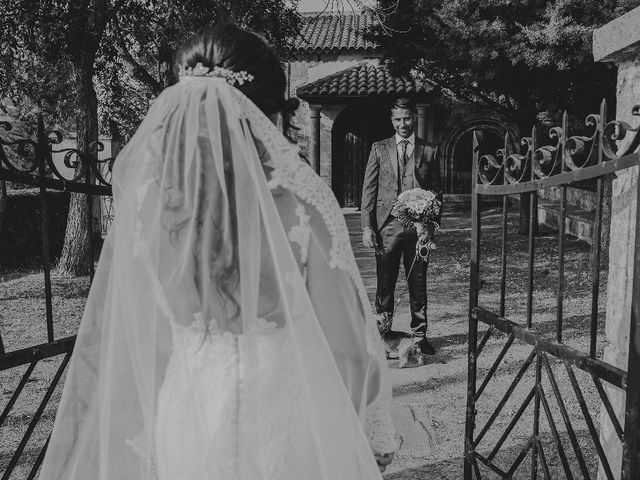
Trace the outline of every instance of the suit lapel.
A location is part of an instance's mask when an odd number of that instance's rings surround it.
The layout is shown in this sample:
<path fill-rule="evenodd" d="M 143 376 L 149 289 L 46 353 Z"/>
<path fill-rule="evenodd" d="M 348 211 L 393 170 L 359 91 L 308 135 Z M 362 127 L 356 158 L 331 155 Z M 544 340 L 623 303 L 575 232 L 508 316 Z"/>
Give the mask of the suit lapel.
<path fill-rule="evenodd" d="M 387 144 L 387 155 L 390 166 L 394 176 L 397 184 L 398 178 L 398 166 L 397 151 L 395 139 L 395 135 L 394 137 L 389 138 Z"/>

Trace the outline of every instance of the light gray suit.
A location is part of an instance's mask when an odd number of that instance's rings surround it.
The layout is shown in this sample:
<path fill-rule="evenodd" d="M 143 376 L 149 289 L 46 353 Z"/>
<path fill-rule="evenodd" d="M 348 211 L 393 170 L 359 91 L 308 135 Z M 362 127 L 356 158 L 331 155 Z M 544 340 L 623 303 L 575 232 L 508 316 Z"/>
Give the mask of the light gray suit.
<path fill-rule="evenodd" d="M 370 227 L 375 231 L 377 243 L 376 258 L 377 288 L 376 293 L 376 311 L 392 317 L 394 310 L 394 293 L 402 257 L 408 280 L 411 314 L 411 326 L 418 335 L 425 335 L 427 326 L 426 305 L 426 264 L 419 262 L 414 263 L 417 235 L 415 229 L 406 228 L 391 213 L 399 192 L 417 186 L 441 194 L 441 182 L 436 147 L 416 137 L 413 153 L 413 162 L 409 161 L 404 165 L 413 164 L 413 179 L 410 171 L 405 171 L 402 181 L 398 181 L 399 169 L 396 140 L 395 136 L 373 144 L 365 172 L 361 209 L 362 228 Z"/>
<path fill-rule="evenodd" d="M 377 233 L 383 227 L 397 199 L 398 193 L 398 164 L 395 134 L 394 136 L 373 144 L 365 172 L 362 194 L 361 211 L 362 227 L 372 227 Z M 415 164 L 414 175 L 416 181 L 420 187 L 439 193 L 442 192 L 439 166 L 437 160 L 437 147 L 417 137 L 416 136 L 413 154 Z"/>

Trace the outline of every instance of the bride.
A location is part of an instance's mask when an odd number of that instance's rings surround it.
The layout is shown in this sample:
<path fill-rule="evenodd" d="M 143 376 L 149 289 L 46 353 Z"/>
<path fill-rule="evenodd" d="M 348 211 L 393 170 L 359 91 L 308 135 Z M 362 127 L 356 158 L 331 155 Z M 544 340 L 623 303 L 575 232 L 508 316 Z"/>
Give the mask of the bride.
<path fill-rule="evenodd" d="M 298 157 L 297 150 L 273 124 L 279 118 L 287 131 L 289 114 L 284 96 L 286 81 L 278 56 L 258 35 L 228 24 L 204 28 L 186 43 L 176 58 L 181 80 L 157 97 L 141 126 L 115 163 L 113 184 L 116 218 L 105 244 L 86 307 L 40 479 L 81 480 L 152 479 L 169 480 L 337 480 L 378 479 L 396 448 L 388 408 L 391 395 L 376 328 L 349 242 L 346 225 L 329 187 Z"/>

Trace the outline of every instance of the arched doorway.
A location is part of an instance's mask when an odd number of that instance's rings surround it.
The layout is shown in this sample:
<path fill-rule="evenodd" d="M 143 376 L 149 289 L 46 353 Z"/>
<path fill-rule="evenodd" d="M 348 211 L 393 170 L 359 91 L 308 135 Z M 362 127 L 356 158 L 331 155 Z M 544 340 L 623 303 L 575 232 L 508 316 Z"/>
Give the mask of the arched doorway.
<path fill-rule="evenodd" d="M 371 147 L 374 142 L 390 137 L 394 133 L 389 118 L 387 102 L 368 102 L 358 105 L 347 106 L 335 120 L 332 130 L 332 184 L 334 192 L 339 202 L 342 207 L 360 207 L 364 174 Z"/>
<path fill-rule="evenodd" d="M 490 118 L 478 118 L 467 122 L 457 127 L 448 135 L 443 143 L 444 147 L 441 163 L 444 187 L 445 193 L 462 194 L 469 194 L 471 190 L 471 178 L 473 151 L 473 131 L 483 131 L 482 143 L 480 147 L 480 155 L 491 153 L 495 154 L 496 150 L 503 148 L 505 133 L 510 132 L 516 139 L 514 127 L 503 121 Z"/>

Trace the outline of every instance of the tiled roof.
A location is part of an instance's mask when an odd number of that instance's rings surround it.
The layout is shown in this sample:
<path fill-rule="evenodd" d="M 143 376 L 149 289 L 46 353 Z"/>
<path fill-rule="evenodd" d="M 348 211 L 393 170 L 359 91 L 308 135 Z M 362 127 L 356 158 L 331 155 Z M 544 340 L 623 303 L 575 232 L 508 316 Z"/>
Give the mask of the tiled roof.
<path fill-rule="evenodd" d="M 433 90 L 433 85 L 412 77 L 393 77 L 386 66 L 377 66 L 363 62 L 341 71 L 302 86 L 297 89 L 297 96 L 303 99 L 315 97 L 342 97 L 365 96 L 388 96 L 405 94 L 411 96 L 427 94 Z"/>
<path fill-rule="evenodd" d="M 377 48 L 376 44 L 363 38 L 363 34 L 374 24 L 374 18 L 372 14 L 365 12 L 339 13 L 335 12 L 323 13 L 309 13 L 302 16 L 301 33 L 290 42 L 290 50 L 297 53 L 324 53 L 354 51 L 372 51 Z"/>

